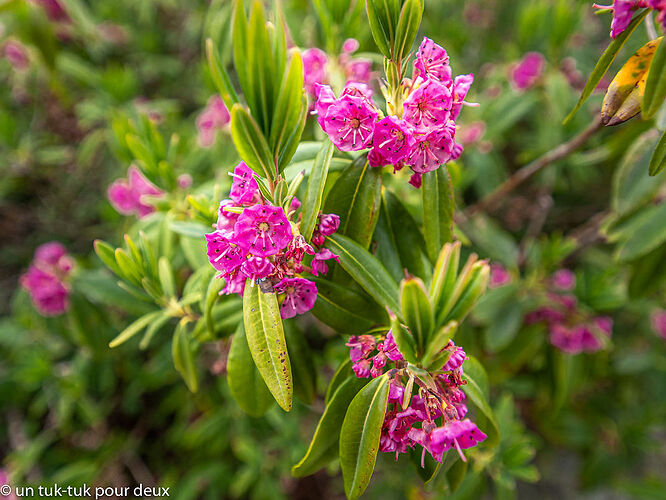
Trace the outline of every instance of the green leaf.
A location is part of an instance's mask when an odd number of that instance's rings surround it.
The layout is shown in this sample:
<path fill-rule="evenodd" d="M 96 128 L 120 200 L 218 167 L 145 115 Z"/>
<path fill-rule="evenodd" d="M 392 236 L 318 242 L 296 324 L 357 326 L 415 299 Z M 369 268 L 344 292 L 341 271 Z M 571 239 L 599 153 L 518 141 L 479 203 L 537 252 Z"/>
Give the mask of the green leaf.
<path fill-rule="evenodd" d="M 409 457 L 423 483 L 427 484 L 436 478 L 441 469 L 441 464 L 435 461 L 431 454 L 429 453 L 422 454 L 422 448 L 418 447 L 408 449 L 408 453 Z M 423 467 L 422 464 L 422 458 L 423 460 Z"/>
<path fill-rule="evenodd" d="M 341 383 L 333 393 L 318 423 L 308 449 L 302 459 L 292 467 L 291 474 L 296 477 L 302 477 L 313 474 L 327 465 L 337 455 L 342 427 L 346 412 L 355 396 L 367 383 L 367 379 L 360 379 L 352 375 Z"/>
<path fill-rule="evenodd" d="M 434 321 L 432 304 L 422 281 L 418 278 L 411 278 L 402 281 L 400 288 L 400 301 L 402 313 L 406 323 L 410 331 L 416 342 L 417 350 L 417 357 L 423 353 L 432 332 Z"/>
<path fill-rule="evenodd" d="M 644 119 L 652 118 L 657 112 L 663 103 L 666 97 L 666 43 L 664 43 L 663 38 L 652 60 L 647 78 L 642 105 L 642 115 Z"/>
<path fill-rule="evenodd" d="M 140 332 L 150 324 L 158 319 L 164 312 L 160 310 L 146 314 L 136 320 L 127 327 L 109 343 L 109 348 L 114 348 L 122 344 Z"/>
<path fill-rule="evenodd" d="M 446 472 L 446 476 L 451 492 L 455 493 L 458 489 L 466 475 L 468 467 L 468 462 L 460 460 L 457 460 Z"/>
<path fill-rule="evenodd" d="M 248 25 L 247 38 L 247 44 L 244 48 L 247 53 L 248 73 L 248 82 L 254 97 L 254 103 L 250 107 L 252 114 L 265 137 L 269 137 L 274 108 L 275 87 L 279 82 L 275 82 L 276 68 L 266 23 L 264 8 L 261 1 L 255 0 L 252 4 Z"/>
<path fill-rule="evenodd" d="M 119 267 L 116 261 L 115 254 L 115 249 L 111 245 L 101 240 L 98 239 L 94 241 L 94 248 L 95 252 L 103 263 L 117 275 L 122 277 L 122 272 Z"/>
<path fill-rule="evenodd" d="M 362 288 L 382 306 L 387 307 L 397 314 L 402 315 L 398 300 L 399 294 L 398 285 L 379 261 L 357 243 L 347 237 L 337 234 L 329 236 L 327 247 L 334 253 L 338 255 L 342 266 Z"/>
<path fill-rule="evenodd" d="M 247 165 L 258 174 L 272 180 L 276 178 L 276 167 L 270 149 L 262 132 L 257 124 L 246 108 L 239 104 L 235 104 L 231 110 L 231 130 L 233 142 L 240 156 Z"/>
<path fill-rule="evenodd" d="M 172 269 L 169 261 L 170 260 L 163 256 L 159 260 L 159 277 L 161 286 L 164 292 L 167 297 L 176 297 L 177 292 Z"/>
<path fill-rule="evenodd" d="M 369 247 L 376 224 L 379 216 L 381 204 L 381 169 L 370 167 L 364 154 L 343 171 L 329 192 L 325 204 L 325 213 L 337 214 L 340 218 L 339 234 L 349 237 L 365 249 Z"/>
<path fill-rule="evenodd" d="M 253 284 L 252 279 L 247 279 L 245 286 L 245 290 L 243 298 L 243 316 L 247 340 L 253 359 L 267 386 L 280 406 L 286 411 L 290 411 L 292 404 L 293 387 L 291 367 L 286 345 L 285 337 L 277 299 L 275 292 L 262 292 L 259 285 Z"/>
<path fill-rule="evenodd" d="M 457 241 L 454 243 L 446 243 L 442 248 L 436 262 L 429 293 L 433 304 L 434 310 L 438 311 L 447 301 L 453 290 L 458 272 L 461 243 Z"/>
<path fill-rule="evenodd" d="M 397 27 L 394 53 L 398 60 L 403 60 L 408 56 L 420 26 L 424 7 L 423 0 L 406 0 L 403 5 Z"/>
<path fill-rule="evenodd" d="M 406 330 L 400 323 L 396 315 L 391 312 L 390 315 L 390 324 L 393 338 L 399 351 L 403 354 L 405 360 L 411 363 L 415 363 L 418 361 L 416 353 L 417 349 L 416 342 L 411 333 Z"/>
<path fill-rule="evenodd" d="M 191 344 L 187 327 L 187 323 L 184 318 L 179 323 L 175 331 L 172 342 L 172 355 L 175 368 L 182 376 L 188 388 L 192 392 L 197 392 L 198 388 L 198 378 L 195 366 L 194 357 L 194 350 Z"/>
<path fill-rule="evenodd" d="M 424 174 L 422 189 L 422 205 L 423 223 L 427 253 L 433 263 L 435 262 L 441 249 L 444 244 L 453 240 L 453 219 L 455 204 L 452 185 L 446 165 L 442 165 L 439 169 Z"/>
<path fill-rule="evenodd" d="M 568 123 L 573 117 L 592 93 L 612 64 L 620 50 L 634 30 L 642 21 L 649 11 L 646 9 L 639 14 L 623 32 L 613 39 L 598 61 L 586 83 L 581 96 L 575 107 L 565 119 L 564 124 Z"/>
<path fill-rule="evenodd" d="M 376 324 L 383 324 L 386 320 L 385 312 L 368 296 L 362 291 L 358 292 L 348 286 L 341 285 L 318 277 L 313 279 L 317 286 L 318 294 L 312 313 L 321 321 L 340 333 L 347 334 L 360 333 L 366 331 Z"/>
<path fill-rule="evenodd" d="M 642 225 L 630 234 L 629 238 L 620 245 L 617 250 L 617 259 L 622 262 L 631 261 L 643 256 L 661 245 L 666 239 L 666 202 L 649 208 L 644 211 L 645 215 Z"/>
<path fill-rule="evenodd" d="M 194 238 L 203 239 L 205 234 L 211 232 L 212 228 L 206 226 L 198 222 L 192 221 L 169 221 L 169 228 L 174 232 L 183 236 Z"/>
<path fill-rule="evenodd" d="M 255 100 L 253 88 L 250 84 L 249 75 L 250 70 L 247 56 L 248 38 L 247 32 L 248 30 L 248 23 L 244 7 L 244 0 L 234 0 L 233 26 L 232 31 L 234 68 L 235 70 L 246 101 L 251 109 L 255 109 Z"/>
<path fill-rule="evenodd" d="M 231 395 L 243 411 L 252 417 L 261 417 L 272 405 L 274 400 L 272 396 L 254 363 L 246 338 L 245 331 L 241 323 L 232 339 L 227 362 L 227 380 Z"/>
<path fill-rule="evenodd" d="M 386 18 L 381 15 L 381 5 L 376 5 L 381 3 L 381 1 L 373 0 L 366 0 L 366 6 L 367 14 L 373 38 L 379 49 L 386 58 L 390 59 L 392 54 L 391 55 L 392 38 L 389 32 L 389 27 L 384 25 Z"/>
<path fill-rule="evenodd" d="M 345 415 L 340 434 L 340 460 L 346 496 L 349 500 L 359 498 L 369 484 L 375 465 L 379 445 L 381 430 L 388 402 L 389 382 L 388 374 L 384 374 L 368 383 L 352 400 Z"/>
<path fill-rule="evenodd" d="M 168 314 L 164 314 L 159 317 L 148 326 L 139 344 L 139 348 L 142 350 L 146 350 L 150 343 L 150 342 L 154 336 L 171 318 Z"/>
<path fill-rule="evenodd" d="M 287 322 L 284 324 L 285 336 L 290 357 L 294 386 L 294 394 L 304 403 L 310 405 L 314 400 L 316 394 L 317 376 L 317 372 L 313 361 L 314 357 L 308 345 L 303 332 L 297 328 L 294 322 Z"/>
<path fill-rule="evenodd" d="M 628 149 L 620 162 L 619 167 L 615 170 L 612 181 L 612 189 L 611 208 L 619 215 L 627 215 L 639 207 L 650 201 L 659 189 L 663 179 L 663 175 L 655 179 L 646 174 L 649 170 L 649 165 L 653 151 L 658 140 L 657 132 L 653 129 L 641 135 Z"/>
<path fill-rule="evenodd" d="M 115 251 L 115 257 L 117 265 L 121 272 L 120 276 L 137 285 L 141 285 L 142 275 L 141 271 L 136 264 L 123 249 L 117 248 Z"/>
<path fill-rule="evenodd" d="M 489 392 L 489 385 L 487 375 L 483 367 L 476 358 L 470 355 L 464 364 L 464 373 L 462 377 L 467 383 L 461 387 L 469 399 L 483 414 L 488 422 L 489 427 L 481 430 L 486 433 L 488 437 L 484 444 L 490 447 L 496 447 L 499 443 L 499 429 L 493 412 L 488 402 Z"/>
<path fill-rule="evenodd" d="M 211 76 L 216 87 L 227 108 L 230 109 L 235 104 L 240 102 L 237 94 L 232 84 L 229 76 L 224 66 L 219 60 L 217 52 L 214 47 L 212 39 L 208 38 L 205 43 L 206 55 Z"/>
<path fill-rule="evenodd" d="M 347 357 L 340 365 L 334 374 L 329 383 L 325 396 L 325 404 L 328 404 L 331 398 L 340 385 L 346 381 L 350 377 L 355 377 L 355 374 L 353 373 L 351 360 Z"/>
<path fill-rule="evenodd" d="M 317 224 L 317 219 L 322 205 L 324 190 L 331 161 L 335 148 L 333 144 L 329 141 L 324 141 L 320 150 L 315 157 L 313 167 L 309 177 L 303 206 L 301 224 L 301 233 L 308 242 L 310 241 Z"/>
<path fill-rule="evenodd" d="M 649 175 L 654 176 L 660 173 L 666 166 L 666 131 L 662 135 L 660 140 L 655 149 L 650 161 L 649 170 Z"/>

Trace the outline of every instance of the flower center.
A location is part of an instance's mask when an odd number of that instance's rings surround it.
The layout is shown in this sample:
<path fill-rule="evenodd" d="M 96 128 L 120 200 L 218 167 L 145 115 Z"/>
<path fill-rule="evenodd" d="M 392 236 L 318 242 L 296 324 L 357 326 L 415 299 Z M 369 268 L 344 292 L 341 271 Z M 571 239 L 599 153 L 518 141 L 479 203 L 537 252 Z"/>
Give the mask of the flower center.
<path fill-rule="evenodd" d="M 262 232 L 266 232 L 270 229 L 270 225 L 266 222 L 260 222 L 257 226 L 258 230 Z"/>
<path fill-rule="evenodd" d="M 285 291 L 286 294 L 289 295 L 293 294 L 295 291 L 295 287 L 291 286 L 288 286 Z"/>
<path fill-rule="evenodd" d="M 357 118 L 351 118 L 349 122 L 351 127 L 356 129 L 360 127 L 360 120 Z"/>
<path fill-rule="evenodd" d="M 426 100 L 421 100 L 418 104 L 418 109 L 422 112 L 424 112 L 428 110 L 428 104 Z"/>

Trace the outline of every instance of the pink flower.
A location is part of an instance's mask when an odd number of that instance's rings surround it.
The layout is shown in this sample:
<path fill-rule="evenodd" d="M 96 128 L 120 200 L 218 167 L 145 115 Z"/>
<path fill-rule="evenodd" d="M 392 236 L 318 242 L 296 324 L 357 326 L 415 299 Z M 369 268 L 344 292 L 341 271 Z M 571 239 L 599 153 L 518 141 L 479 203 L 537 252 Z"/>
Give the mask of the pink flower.
<path fill-rule="evenodd" d="M 654 332 L 665 340 L 666 340 L 666 310 L 662 309 L 655 309 L 651 315 L 651 325 Z"/>
<path fill-rule="evenodd" d="M 465 351 L 460 347 L 454 345 L 452 341 L 450 341 L 446 349 L 451 351 L 451 355 L 445 364 L 442 368 L 443 371 L 450 371 L 455 370 L 461 367 L 464 361 L 467 359 Z"/>
<path fill-rule="evenodd" d="M 42 6 L 46 12 L 48 17 L 53 21 L 68 21 L 69 19 L 68 15 L 62 6 L 59 0 L 32 0 L 36 3 Z"/>
<path fill-rule="evenodd" d="M 448 162 L 451 158 L 453 147 L 455 143 L 449 129 L 442 129 L 440 130 L 434 130 L 425 135 L 416 138 L 416 143 L 405 160 L 405 163 L 411 167 L 414 172 L 420 174 L 436 170 L 439 166 Z"/>
<path fill-rule="evenodd" d="M 258 190 L 258 185 L 253 176 L 253 171 L 242 161 L 234 168 L 233 181 L 229 196 L 231 200 L 240 205 L 245 205 L 253 203 Z"/>
<path fill-rule="evenodd" d="M 345 345 L 350 347 L 350 360 L 355 363 L 362 359 L 367 357 L 376 347 L 377 343 L 375 337 L 371 335 L 363 335 L 359 336 L 351 336 Z"/>
<path fill-rule="evenodd" d="M 446 50 L 432 41 L 425 36 L 418 50 L 414 66 L 414 79 L 420 77 L 434 80 L 449 84 L 452 79 L 452 72 L 449 63 L 449 58 Z"/>
<path fill-rule="evenodd" d="M 370 377 L 370 374 L 372 363 L 369 359 L 363 359 L 353 364 L 352 368 L 357 378 L 366 378 Z"/>
<path fill-rule="evenodd" d="M 458 117 L 462 108 L 463 104 L 466 104 L 464 100 L 466 97 L 473 82 L 474 78 L 473 74 L 468 74 L 466 75 L 460 75 L 455 77 L 453 88 L 453 103 L 451 111 L 451 119 L 455 121 Z M 471 106 L 477 106 L 474 104 L 466 103 Z"/>
<path fill-rule="evenodd" d="M 324 130 L 335 145 L 342 151 L 356 151 L 366 148 L 371 143 L 377 117 L 377 112 L 367 99 L 350 95 L 344 95 L 329 107 L 324 120 Z"/>
<path fill-rule="evenodd" d="M 228 295 L 233 294 L 238 294 L 241 296 L 243 295 L 246 281 L 246 277 L 238 271 L 235 271 L 231 274 L 225 276 L 226 285 L 225 286 L 220 293 L 220 295 L 224 294 Z"/>
<path fill-rule="evenodd" d="M 321 50 L 317 48 L 312 48 L 305 50 L 302 54 L 304 81 L 304 87 L 308 93 L 314 95 L 315 93 L 315 84 L 321 84 L 327 81 L 328 77 L 326 69 L 328 58 L 326 54 Z"/>
<path fill-rule="evenodd" d="M 205 235 L 207 246 L 207 253 L 208 259 L 212 266 L 217 270 L 226 273 L 231 273 L 241 266 L 247 254 L 247 249 L 233 243 L 230 239 L 228 233 L 226 234 L 221 231 L 216 231 Z"/>
<path fill-rule="evenodd" d="M 370 59 L 360 58 L 353 58 L 345 66 L 345 71 L 348 83 L 351 82 L 363 83 L 367 84 L 371 81 L 372 75 L 372 62 Z"/>
<path fill-rule="evenodd" d="M 217 94 L 210 97 L 206 106 L 196 119 L 196 124 L 198 131 L 198 141 L 200 146 L 204 148 L 208 148 L 212 147 L 215 141 L 217 131 L 223 129 L 230 121 L 230 115 L 223 100 Z"/>
<path fill-rule="evenodd" d="M 404 359 L 403 355 L 400 352 L 396 344 L 391 330 L 390 329 L 386 336 L 382 346 L 383 351 L 390 360 L 395 361 L 403 361 Z"/>
<path fill-rule="evenodd" d="M 511 282 L 511 276 L 504 266 L 498 263 L 492 263 L 491 266 L 490 278 L 488 287 L 493 288 L 497 288 L 505 285 Z"/>
<path fill-rule="evenodd" d="M 281 317 L 284 319 L 292 318 L 297 314 L 302 314 L 312 309 L 317 298 L 317 289 L 315 283 L 303 278 L 285 278 L 274 286 L 275 291 L 284 295 L 284 299 L 280 306 Z"/>
<path fill-rule="evenodd" d="M 664 30 L 666 30 L 666 0 L 647 0 L 648 6 L 657 11 L 657 21 L 661 23 Z"/>
<path fill-rule="evenodd" d="M 450 90 L 443 84 L 433 80 L 429 80 L 412 92 L 403 104 L 404 114 L 404 119 L 413 125 L 417 130 L 425 132 L 445 125 L 450 116 L 453 102 Z"/>
<path fill-rule="evenodd" d="M 282 208 L 266 205 L 255 205 L 245 209 L 238 218 L 234 227 L 234 243 L 248 249 L 253 255 L 265 257 L 276 254 L 291 242 L 293 235 L 290 223 L 286 217 Z"/>
<path fill-rule="evenodd" d="M 473 144 L 481 140 L 485 132 L 486 128 L 485 122 L 481 121 L 476 121 L 465 126 L 459 131 L 458 136 L 462 145 L 468 145 Z"/>
<path fill-rule="evenodd" d="M 325 264 L 325 260 L 333 259 L 339 263 L 339 256 L 333 253 L 328 249 L 324 248 L 315 254 L 311 263 L 312 275 L 317 276 L 320 274 L 326 274 L 329 270 L 327 265 Z"/>
<path fill-rule="evenodd" d="M 611 37 L 615 38 L 620 34 L 628 27 L 632 20 L 634 12 L 636 9 L 647 7 L 649 3 L 645 0 L 613 0 L 612 6 L 606 6 L 594 4 L 594 8 L 605 9 L 610 9 L 613 13 L 613 18 L 611 24 Z"/>
<path fill-rule="evenodd" d="M 312 237 L 312 241 L 315 245 L 319 246 L 323 245 L 325 241 L 325 237 L 334 234 L 338 230 L 340 223 L 340 219 L 338 215 L 334 214 L 319 214 L 319 223 Z"/>
<path fill-rule="evenodd" d="M 274 272 L 274 266 L 267 258 L 263 257 L 252 256 L 243 262 L 240 268 L 241 273 L 245 276 L 255 281 L 262 279 L 270 275 Z"/>
<path fill-rule="evenodd" d="M 233 201 L 229 199 L 221 200 L 218 210 L 218 219 L 216 224 L 216 228 L 222 231 L 233 232 L 235 224 L 240 214 L 229 211 L 223 209 L 226 207 L 236 207 Z"/>
<path fill-rule="evenodd" d="M 393 116 L 387 116 L 376 124 L 373 140 L 373 151 L 375 151 L 387 162 L 393 164 L 398 163 L 405 158 L 410 152 L 415 142 L 413 135 L 414 131 L 410 124 Z"/>
<path fill-rule="evenodd" d="M 25 46 L 20 42 L 12 40 L 8 40 L 4 46 L 4 56 L 16 70 L 25 70 L 29 65 L 29 58 Z"/>
<path fill-rule="evenodd" d="M 475 446 L 480 442 L 486 439 L 487 435 L 478 429 L 476 425 L 468 419 L 465 420 L 448 422 L 441 427 L 435 429 L 431 432 L 430 443 L 430 450 L 433 456 L 438 462 L 442 462 L 443 453 L 452 448 L 456 449 L 464 462 L 465 458 L 461 450 Z"/>
<path fill-rule="evenodd" d="M 344 41 L 342 48 L 343 53 L 351 54 L 352 53 L 359 49 L 359 41 L 353 38 L 349 38 Z"/>
<path fill-rule="evenodd" d="M 567 269 L 560 269 L 553 274 L 550 279 L 551 285 L 556 289 L 563 291 L 570 291 L 575 288 L 576 280 L 575 274 L 571 271 Z"/>
<path fill-rule="evenodd" d="M 60 242 L 49 242 L 39 246 L 35 251 L 34 258 L 35 263 L 41 267 L 53 267 L 58 266 L 59 262 L 66 256 L 66 248 Z"/>
<path fill-rule="evenodd" d="M 136 166 L 132 165 L 128 171 L 128 180 L 120 179 L 113 182 L 109 187 L 107 193 L 110 202 L 117 211 L 124 215 L 134 214 L 139 218 L 143 218 L 155 211 L 154 207 L 144 200 L 144 196 L 159 197 L 164 195 L 164 192 L 158 188 L 147 179 Z"/>
<path fill-rule="evenodd" d="M 178 187 L 181 189 L 187 189 L 191 187 L 193 182 L 192 176 L 189 174 L 185 173 L 178 176 L 177 181 Z"/>
<path fill-rule="evenodd" d="M 8 475 L 5 470 L 1 469 L 0 470 L 0 486 L 9 485 L 9 479 Z M 19 497 L 15 494 L 10 492 L 7 496 L 3 494 L 3 500 L 18 500 Z M 13 491 L 13 488 L 12 490 L 9 491 Z"/>
<path fill-rule="evenodd" d="M 545 63 L 543 55 L 537 52 L 529 52 L 524 56 L 522 60 L 511 69 L 511 81 L 514 87 L 519 90 L 525 90 L 533 86 L 542 75 Z"/>
<path fill-rule="evenodd" d="M 298 210 L 298 208 L 300 208 L 302 204 L 298 198 L 294 197 L 291 202 L 290 205 L 291 210 L 294 211 Z"/>
<path fill-rule="evenodd" d="M 328 109 L 335 103 L 336 99 L 335 95 L 329 85 L 314 84 L 314 93 L 316 100 L 314 111 L 316 114 L 318 123 L 323 130 L 325 130 L 325 119 Z"/>
<path fill-rule="evenodd" d="M 418 173 L 414 172 L 410 178 L 409 183 L 410 184 L 414 187 L 418 189 L 421 187 L 422 183 L 422 173 Z"/>
<path fill-rule="evenodd" d="M 69 308 L 69 290 L 56 275 L 31 265 L 28 270 L 20 279 L 20 284 L 27 290 L 31 297 L 33 303 L 41 315 L 46 316 L 56 316 L 64 313 Z"/>

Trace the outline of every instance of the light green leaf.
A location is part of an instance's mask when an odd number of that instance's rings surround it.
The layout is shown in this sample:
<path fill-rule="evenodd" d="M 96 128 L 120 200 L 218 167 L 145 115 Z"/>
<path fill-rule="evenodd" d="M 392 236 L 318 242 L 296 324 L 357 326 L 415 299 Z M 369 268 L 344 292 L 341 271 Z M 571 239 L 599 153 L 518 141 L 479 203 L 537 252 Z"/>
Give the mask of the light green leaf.
<path fill-rule="evenodd" d="M 232 108 L 231 113 L 231 128 L 232 138 L 240 156 L 247 165 L 258 174 L 270 179 L 275 179 L 276 173 L 276 167 L 270 149 L 262 132 L 257 124 L 246 108 L 239 104 L 235 104 Z"/>
<path fill-rule="evenodd" d="M 109 343 L 109 347 L 114 348 L 122 344 L 140 332 L 150 324 L 158 319 L 164 312 L 160 310 L 146 314 L 136 320 L 127 327 Z"/>
<path fill-rule="evenodd" d="M 652 60 L 647 78 L 642 105 L 642 115 L 644 119 L 652 118 L 657 112 L 662 105 L 666 97 L 666 43 L 662 40 Z"/>
<path fill-rule="evenodd" d="M 247 279 L 245 286 L 245 290 L 243 298 L 243 316 L 247 340 L 253 359 L 267 386 L 280 406 L 286 411 L 290 411 L 292 404 L 293 387 L 291 367 L 286 345 L 285 337 L 277 299 L 275 292 L 262 292 L 259 285 L 253 284 L 252 279 Z"/>
<path fill-rule="evenodd" d="M 324 190 L 333 153 L 335 149 L 334 145 L 329 141 L 324 141 L 320 150 L 315 157 L 313 167 L 308 180 L 306 194 L 302 210 L 301 229 L 301 233 L 307 241 L 310 241 L 317 224 L 317 219 L 322 205 Z"/>
<path fill-rule="evenodd" d="M 216 49 L 213 45 L 212 39 L 208 38 L 205 43 L 206 55 L 211 76 L 225 105 L 229 109 L 235 104 L 240 102 L 237 94 L 232 84 L 229 76 L 224 66 L 219 60 Z"/>
<path fill-rule="evenodd" d="M 400 288 L 400 302 L 402 312 L 405 322 L 416 342 L 417 350 L 417 357 L 422 355 L 429 340 L 433 329 L 434 321 L 432 304 L 422 281 L 418 278 L 410 278 L 402 281 Z"/>
<path fill-rule="evenodd" d="M 439 169 L 424 174 L 422 189 L 422 207 L 425 241 L 428 254 L 432 262 L 436 260 L 443 245 L 453 240 L 453 218 L 455 207 L 452 185 L 446 165 L 442 165 Z"/>
<path fill-rule="evenodd" d="M 175 330 L 172 342 L 172 355 L 175 368 L 182 376 L 188 388 L 192 392 L 197 392 L 198 388 L 198 378 L 195 366 L 194 355 L 194 350 L 189 338 L 190 336 L 187 327 L 187 323 L 183 318 L 179 323 Z"/>
<path fill-rule="evenodd" d="M 167 297 L 176 297 L 177 292 L 172 269 L 169 261 L 165 256 L 160 257 L 158 266 L 159 268 L 159 276 L 160 282 L 162 289 Z"/>
<path fill-rule="evenodd" d="M 650 161 L 649 170 L 649 176 L 655 176 L 661 172 L 666 166 L 666 131 L 662 135 L 660 140 L 655 149 Z"/>

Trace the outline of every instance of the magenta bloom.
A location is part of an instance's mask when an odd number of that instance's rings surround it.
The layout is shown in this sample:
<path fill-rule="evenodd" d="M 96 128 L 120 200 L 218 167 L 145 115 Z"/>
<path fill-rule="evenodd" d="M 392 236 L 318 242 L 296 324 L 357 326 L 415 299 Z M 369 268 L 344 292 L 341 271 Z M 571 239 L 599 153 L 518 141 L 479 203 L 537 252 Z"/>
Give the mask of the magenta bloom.
<path fill-rule="evenodd" d="M 452 72 L 449 63 L 449 58 L 446 50 L 425 36 L 418 50 L 416 59 L 414 63 L 414 79 L 420 76 L 425 79 L 430 79 L 448 84 L 452 81 Z"/>
<path fill-rule="evenodd" d="M 386 336 L 382 345 L 382 351 L 386 354 L 387 358 L 393 361 L 403 361 L 404 359 L 397 346 L 393 337 L 391 329 Z"/>
<path fill-rule="evenodd" d="M 511 282 L 511 276 L 504 266 L 498 263 L 492 263 L 491 266 L 490 278 L 488 287 L 493 288 L 497 288 L 505 285 Z"/>
<path fill-rule="evenodd" d="M 358 336 L 351 336 L 345 345 L 350 347 L 350 358 L 353 363 L 355 363 L 367 357 L 376 347 L 377 343 L 375 337 L 371 335 L 362 335 Z"/>
<path fill-rule="evenodd" d="M 524 56 L 522 60 L 511 69 L 511 81 L 514 87 L 519 90 L 525 90 L 532 87 L 541 76 L 544 70 L 545 60 L 542 54 L 535 52 L 529 52 Z"/>
<path fill-rule="evenodd" d="M 333 259 L 339 263 L 339 257 L 328 249 L 324 248 L 315 254 L 311 263 L 312 275 L 317 276 L 320 274 L 325 274 L 329 271 L 328 266 L 325 262 L 326 260 Z"/>
<path fill-rule="evenodd" d="M 107 193 L 109 200 L 115 209 L 120 213 L 124 215 L 135 214 L 138 218 L 142 218 L 154 212 L 154 207 L 144 200 L 144 196 L 158 197 L 163 196 L 164 192 L 158 188 L 147 179 L 136 166 L 132 165 L 128 171 L 128 180 L 120 179 L 113 182 L 109 187 Z"/>
<path fill-rule="evenodd" d="M 246 248 L 254 255 L 264 257 L 276 254 L 290 243 L 293 237 L 291 226 L 282 208 L 266 205 L 255 205 L 245 209 L 238 218 L 234 227 L 234 243 Z"/>
<path fill-rule="evenodd" d="M 240 205 L 245 205 L 253 203 L 258 190 L 258 185 L 253 176 L 253 171 L 242 161 L 235 167 L 233 175 L 233 181 L 229 196 L 236 203 Z"/>
<path fill-rule="evenodd" d="M 451 115 L 451 111 L 453 103 L 451 92 L 445 85 L 436 81 L 430 80 L 412 92 L 403 104 L 404 114 L 404 119 L 415 127 L 418 131 L 425 131 L 444 126 Z"/>
<path fill-rule="evenodd" d="M 611 24 L 611 37 L 615 38 L 627 28 L 631 22 L 633 17 L 634 11 L 640 8 L 648 7 L 649 0 L 613 0 L 612 6 L 606 6 L 594 4 L 594 8 L 605 9 L 610 9 L 613 13 L 613 18 Z"/>
<path fill-rule="evenodd" d="M 410 152 L 416 141 L 413 136 L 414 131 L 410 124 L 393 116 L 387 116 L 376 124 L 373 140 L 374 150 L 387 162 L 393 164 L 398 163 L 405 158 Z"/>
<path fill-rule="evenodd" d="M 316 98 L 315 108 L 315 112 L 317 115 L 317 120 L 321 128 L 325 131 L 325 119 L 329 108 L 336 102 L 336 97 L 329 85 L 325 85 L 315 84 L 314 89 L 314 94 Z"/>
<path fill-rule="evenodd" d="M 8 475 L 5 470 L 1 469 L 0 470 L 0 486 L 9 485 L 9 479 Z M 10 494 L 6 496 L 2 496 L 4 500 L 18 500 L 19 496 L 18 498 L 13 492 L 14 490 L 12 489 Z"/>
<path fill-rule="evenodd" d="M 236 207 L 233 201 L 229 199 L 221 200 L 218 210 L 218 219 L 216 224 L 216 228 L 221 231 L 233 232 L 235 224 L 240 214 L 229 211 L 223 209 L 226 207 Z"/>
<path fill-rule="evenodd" d="M 342 52 L 345 53 L 350 54 L 354 52 L 360 47 L 359 41 L 353 38 L 347 38 L 343 43 L 342 48 Z"/>
<path fill-rule="evenodd" d="M 238 294 L 241 296 L 243 295 L 246 281 L 246 277 L 238 271 L 232 272 L 232 274 L 225 276 L 226 285 L 225 286 L 220 293 L 220 295 L 224 294 L 228 295 L 233 294 Z"/>
<path fill-rule="evenodd" d="M 324 245 L 325 237 L 334 234 L 338 230 L 340 223 L 340 219 L 338 215 L 334 214 L 319 214 L 319 223 L 312 237 L 312 243 L 318 246 Z"/>
<path fill-rule="evenodd" d="M 247 254 L 247 250 L 233 243 L 226 234 L 221 231 L 217 231 L 205 235 L 207 246 L 207 254 L 210 264 L 217 270 L 226 273 L 230 273 L 237 269 L 243 262 Z"/>
<path fill-rule="evenodd" d="M 482 121 L 476 121 L 462 128 L 458 135 L 460 139 L 461 144 L 465 145 L 469 145 L 480 141 L 484 134 L 486 129 L 486 124 Z"/>
<path fill-rule="evenodd" d="M 20 279 L 21 286 L 28 291 L 35 306 L 40 313 L 45 316 L 55 316 L 63 313 L 69 308 L 69 287 L 65 282 L 73 267 L 74 263 L 71 257 L 67 255 L 65 247 L 57 242 L 49 242 L 37 248 L 32 262 L 27 271 Z"/>
<path fill-rule="evenodd" d="M 349 95 L 344 95 L 329 107 L 324 120 L 324 129 L 333 143 L 342 151 L 355 151 L 367 148 L 372 139 L 377 116 L 377 112 L 367 99 Z"/>
<path fill-rule="evenodd" d="M 486 439 L 487 435 L 478 429 L 476 425 L 468 419 L 465 420 L 448 422 L 441 427 L 434 429 L 431 434 L 430 450 L 434 458 L 441 463 L 444 451 L 445 452 L 452 448 L 456 449 L 460 455 L 464 462 L 465 458 L 460 449 L 465 449 L 475 446 L 480 442 Z"/>
<path fill-rule="evenodd" d="M 305 50 L 302 54 L 304 81 L 304 87 L 308 93 L 315 95 L 315 84 L 321 84 L 327 81 L 328 77 L 326 67 L 328 60 L 327 54 L 317 48 L 312 48 Z"/>
<path fill-rule="evenodd" d="M 215 141 L 217 131 L 223 129 L 230 121 L 230 115 L 222 98 L 216 94 L 210 97 L 206 106 L 196 119 L 196 124 L 198 131 L 198 141 L 200 146 L 204 148 L 208 148 L 212 147 Z"/>
<path fill-rule="evenodd" d="M 274 290 L 278 293 L 285 295 L 280 307 L 281 317 L 284 319 L 292 318 L 297 314 L 302 314 L 312 309 L 317 298 L 317 289 L 315 283 L 303 278 L 285 278 L 275 285 Z"/>
<path fill-rule="evenodd" d="M 370 59 L 362 58 L 353 58 L 345 66 L 345 70 L 348 84 L 350 82 L 363 83 L 367 84 L 371 81 L 372 75 L 372 62 Z"/>
<path fill-rule="evenodd" d="M 9 40 L 5 43 L 3 52 L 5 57 L 16 70 L 25 70 L 29 65 L 29 60 L 27 51 L 24 45 L 17 41 Z"/>
<path fill-rule="evenodd" d="M 62 6 L 59 0 L 32 0 L 36 3 L 42 6 L 46 12 L 50 20 L 55 21 L 66 21 L 70 19 L 68 15 Z"/>
<path fill-rule="evenodd" d="M 651 316 L 651 325 L 654 332 L 666 341 L 666 310 L 662 309 L 656 309 Z"/>
<path fill-rule="evenodd" d="M 243 275 L 255 281 L 262 279 L 272 274 L 275 269 L 272 263 L 267 258 L 263 257 L 252 256 L 242 263 L 240 270 Z"/>
<path fill-rule="evenodd" d="M 465 75 L 460 75 L 455 77 L 453 88 L 453 103 L 451 111 L 451 119 L 455 121 L 458 117 L 462 108 L 464 101 L 473 82 L 474 78 L 473 74 L 469 74 Z M 473 105 L 472 103 L 467 105 Z"/>
<path fill-rule="evenodd" d="M 571 271 L 567 269 L 560 269 L 553 274 L 550 279 L 552 286 L 557 289 L 561 291 L 570 291 L 575 288 L 576 280 L 575 274 Z"/>
<path fill-rule="evenodd" d="M 467 359 L 465 351 L 460 347 L 454 345 L 452 341 L 450 341 L 446 349 L 452 351 L 451 355 L 444 366 L 442 368 L 443 371 L 450 371 L 455 370 L 461 367 L 464 361 Z"/>
<path fill-rule="evenodd" d="M 412 169 L 416 173 L 421 174 L 435 170 L 441 165 L 446 163 L 450 160 L 455 142 L 448 129 L 434 130 L 423 136 L 417 137 L 416 142 L 405 161 Z"/>

